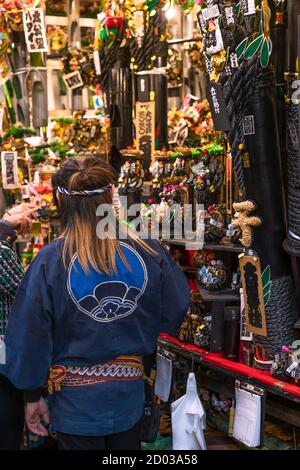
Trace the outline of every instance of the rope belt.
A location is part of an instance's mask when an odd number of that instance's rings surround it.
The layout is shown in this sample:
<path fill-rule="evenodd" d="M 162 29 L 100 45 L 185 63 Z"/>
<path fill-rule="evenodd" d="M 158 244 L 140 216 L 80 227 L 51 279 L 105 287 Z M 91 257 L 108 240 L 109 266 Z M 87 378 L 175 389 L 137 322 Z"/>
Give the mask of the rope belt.
<path fill-rule="evenodd" d="M 60 391 L 62 386 L 67 387 L 85 386 L 114 381 L 135 381 L 144 378 L 144 370 L 142 360 L 139 356 L 119 356 L 118 358 L 107 361 L 104 363 L 89 367 L 53 365 L 50 367 L 48 381 L 48 390 L 50 394 Z"/>

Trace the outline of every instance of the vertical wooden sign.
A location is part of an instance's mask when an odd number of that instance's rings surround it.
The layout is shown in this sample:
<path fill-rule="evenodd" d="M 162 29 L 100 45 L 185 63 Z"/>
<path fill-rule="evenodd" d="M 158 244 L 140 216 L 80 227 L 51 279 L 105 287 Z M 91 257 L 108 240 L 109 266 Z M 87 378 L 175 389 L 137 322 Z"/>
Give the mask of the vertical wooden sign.
<path fill-rule="evenodd" d="M 262 277 L 260 261 L 259 257 L 245 255 L 241 254 L 239 262 L 241 273 L 243 290 L 245 305 L 247 331 L 262 336 L 267 336 L 267 330 L 264 298 L 262 282 Z"/>
<path fill-rule="evenodd" d="M 152 100 L 148 102 L 136 102 L 136 133 L 137 149 L 144 151 L 144 160 L 145 170 L 148 171 L 150 166 L 154 162 L 155 140 L 155 104 Z"/>

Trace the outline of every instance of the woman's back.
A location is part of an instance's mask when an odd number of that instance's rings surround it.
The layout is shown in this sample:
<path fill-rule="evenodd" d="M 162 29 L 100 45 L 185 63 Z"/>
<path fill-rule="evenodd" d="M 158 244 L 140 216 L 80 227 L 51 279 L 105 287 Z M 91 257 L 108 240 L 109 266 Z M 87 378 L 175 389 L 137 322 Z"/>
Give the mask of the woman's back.
<path fill-rule="evenodd" d="M 63 366 L 69 370 L 68 381 L 64 381 L 60 391 L 51 395 L 50 402 L 54 427 L 64 433 L 76 433 L 84 435 L 105 435 L 127 429 L 137 421 L 143 410 L 143 382 L 138 359 L 154 352 L 160 331 L 176 335 L 189 304 L 188 284 L 185 277 L 159 242 L 153 240 L 148 244 L 157 252 L 156 256 L 147 252 L 138 244 L 128 240 L 119 242 L 127 264 L 117 254 L 116 259 L 116 272 L 109 274 L 91 269 L 86 271 L 81 267 L 75 254 L 65 267 L 62 260 L 63 240 L 58 240 L 42 250 L 27 271 L 14 303 L 7 334 L 7 363 L 6 374 L 17 387 L 28 390 L 36 389 L 45 383 L 50 366 Z M 19 356 L 19 350 L 26 359 L 26 366 Z M 120 363 L 110 362 L 120 357 L 124 358 Z M 54 375 L 60 373 L 62 369 L 54 369 Z"/>
<path fill-rule="evenodd" d="M 105 436 L 127 430 L 136 425 L 142 413 L 144 392 L 142 357 L 155 351 L 158 336 L 161 331 L 176 334 L 189 306 L 189 291 L 186 279 L 169 255 L 158 242 L 144 242 L 133 234 L 121 241 L 111 230 L 105 231 L 105 210 L 109 210 L 112 226 L 121 227 L 112 209 L 115 176 L 110 167 L 98 158 L 68 159 L 52 178 L 54 196 L 61 220 L 61 238 L 43 249 L 30 266 L 24 277 L 15 299 L 10 316 L 6 335 L 7 363 L 3 372 L 17 388 L 29 391 L 38 390 L 48 382 L 49 398 L 51 419 L 55 429 L 61 433 L 85 436 Z M 46 407 L 37 400 L 29 413 L 30 419 L 34 420 L 40 409 Z"/>

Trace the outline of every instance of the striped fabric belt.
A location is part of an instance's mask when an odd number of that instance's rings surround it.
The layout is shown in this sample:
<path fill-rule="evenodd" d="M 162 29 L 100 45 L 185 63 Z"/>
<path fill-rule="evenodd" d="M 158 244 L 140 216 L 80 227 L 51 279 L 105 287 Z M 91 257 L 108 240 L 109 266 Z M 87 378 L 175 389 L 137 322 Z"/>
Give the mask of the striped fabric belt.
<path fill-rule="evenodd" d="M 136 356 L 119 356 L 118 358 L 107 361 L 104 363 L 89 367 L 53 365 L 50 367 L 48 381 L 48 390 L 50 394 L 60 391 L 62 386 L 67 387 L 85 386 L 114 381 L 134 381 L 143 378 L 144 374 L 142 359 Z"/>

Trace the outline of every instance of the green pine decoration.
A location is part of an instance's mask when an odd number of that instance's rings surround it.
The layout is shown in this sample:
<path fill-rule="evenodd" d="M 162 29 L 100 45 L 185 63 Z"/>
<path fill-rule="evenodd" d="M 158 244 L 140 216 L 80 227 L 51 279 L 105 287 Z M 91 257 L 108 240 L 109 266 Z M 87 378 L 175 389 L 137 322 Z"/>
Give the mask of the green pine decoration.
<path fill-rule="evenodd" d="M 266 14 L 262 4 L 261 13 L 261 17 L 260 21 L 258 34 L 256 38 L 249 44 L 243 52 L 243 44 L 245 40 L 241 42 L 236 51 L 239 58 L 238 51 L 242 56 L 244 53 L 244 59 L 249 60 L 260 50 L 260 63 L 262 67 L 266 67 L 269 63 L 269 59 L 272 52 L 272 41 L 265 32 L 266 28 Z"/>
<path fill-rule="evenodd" d="M 262 46 L 260 52 L 260 63 L 263 68 L 267 67 L 267 66 L 269 62 L 269 47 L 267 38 L 264 38 Z"/>
<path fill-rule="evenodd" d="M 19 139 L 26 137 L 31 136 L 37 135 L 37 131 L 34 129 L 21 126 L 13 126 L 8 129 L 6 133 L 3 137 L 4 142 L 5 141 L 10 138 Z"/>
<path fill-rule="evenodd" d="M 244 56 L 246 60 L 250 60 L 257 52 L 261 46 L 264 38 L 263 34 L 261 34 L 255 38 L 246 48 Z"/>
<path fill-rule="evenodd" d="M 248 38 L 244 38 L 237 47 L 235 52 L 236 52 L 238 59 L 240 59 L 243 55 L 245 51 L 248 44 Z"/>

